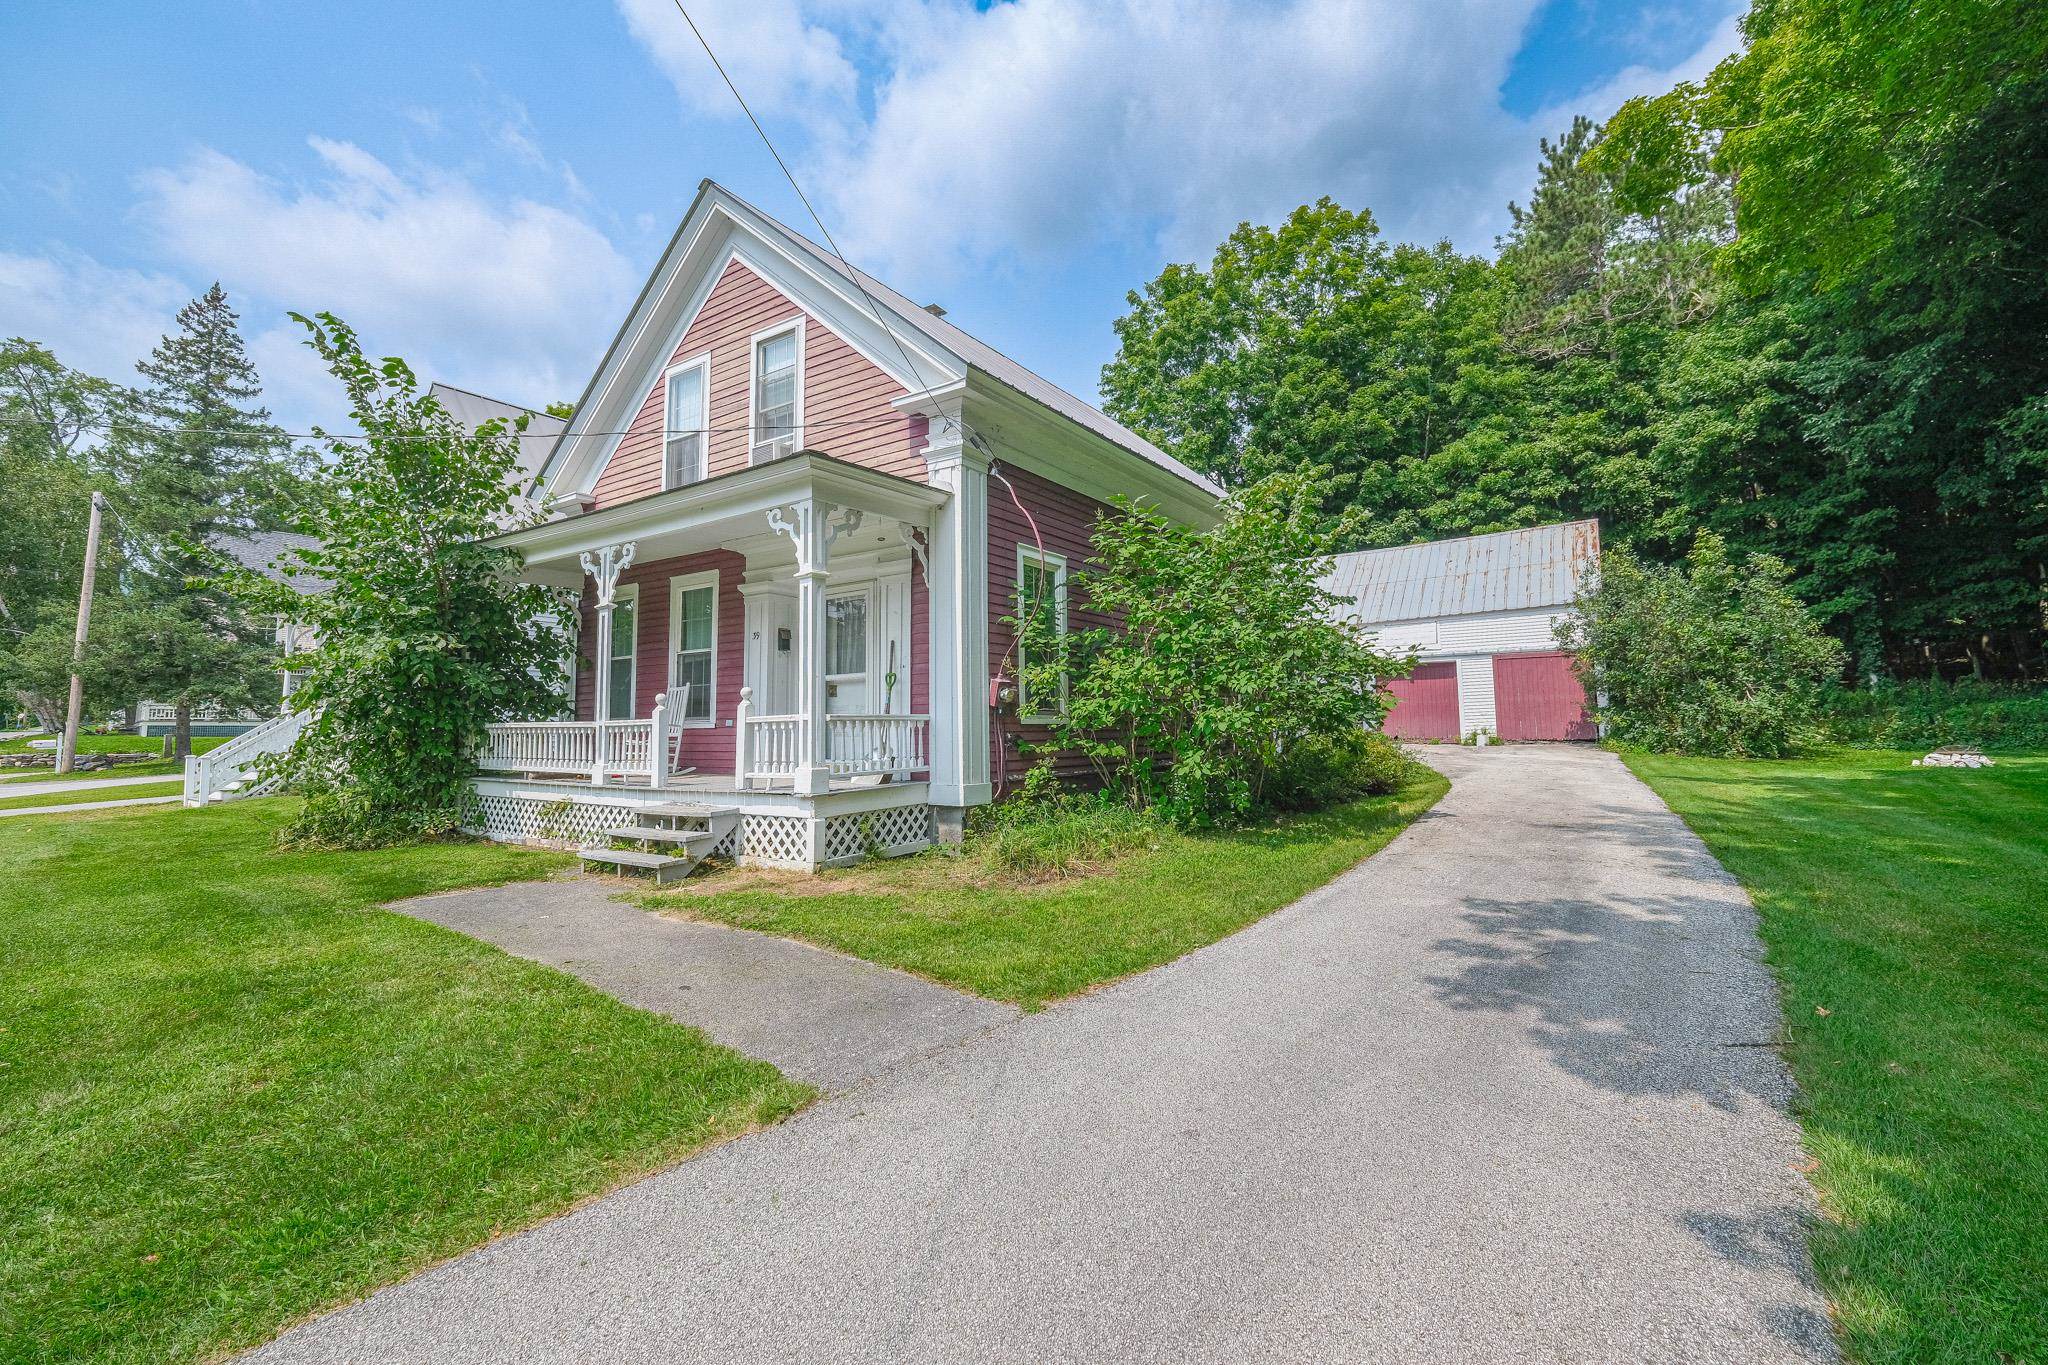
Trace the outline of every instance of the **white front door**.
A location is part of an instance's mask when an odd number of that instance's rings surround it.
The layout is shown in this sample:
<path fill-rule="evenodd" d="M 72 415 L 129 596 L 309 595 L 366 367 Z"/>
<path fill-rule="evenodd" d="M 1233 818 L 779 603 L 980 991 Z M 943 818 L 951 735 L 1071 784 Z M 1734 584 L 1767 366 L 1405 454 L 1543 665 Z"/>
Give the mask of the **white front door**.
<path fill-rule="evenodd" d="M 828 714 L 863 714 L 869 712 L 868 671 L 869 590 L 863 589 L 827 596 L 825 603 L 826 624 L 824 659 Z"/>

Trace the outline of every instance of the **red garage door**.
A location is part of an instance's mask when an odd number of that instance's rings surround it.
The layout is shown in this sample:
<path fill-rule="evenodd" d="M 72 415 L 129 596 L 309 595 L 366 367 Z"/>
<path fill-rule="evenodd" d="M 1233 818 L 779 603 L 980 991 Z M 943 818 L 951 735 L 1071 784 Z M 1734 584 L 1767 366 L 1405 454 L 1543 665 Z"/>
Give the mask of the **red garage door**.
<path fill-rule="evenodd" d="M 1497 731 L 1501 740 L 1590 740 L 1597 737 L 1597 729 L 1589 711 L 1585 692 L 1572 667 L 1572 657 L 1567 653 L 1496 654 L 1493 660 Z"/>
<path fill-rule="evenodd" d="M 1455 663 L 1433 663 L 1418 666 L 1408 678 L 1392 680 L 1386 685 L 1397 700 L 1384 723 L 1385 732 L 1397 738 L 1454 741 L 1460 738 L 1457 677 Z"/>

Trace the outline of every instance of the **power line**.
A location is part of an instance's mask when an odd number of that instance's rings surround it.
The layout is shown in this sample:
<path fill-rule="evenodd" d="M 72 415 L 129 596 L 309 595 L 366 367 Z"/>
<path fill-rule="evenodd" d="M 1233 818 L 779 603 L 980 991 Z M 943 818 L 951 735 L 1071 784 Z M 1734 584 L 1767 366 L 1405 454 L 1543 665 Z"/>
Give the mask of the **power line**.
<path fill-rule="evenodd" d="M 210 435 L 269 440 L 367 440 L 384 439 L 367 433 L 299 432 L 268 430 L 168 427 L 125 421 L 97 421 L 81 424 L 81 430 L 117 431 L 165 435 Z M 751 433 L 758 429 L 752 425 L 658 429 L 652 433 L 631 429 L 619 431 L 594 431 L 578 433 L 583 436 L 623 436 L 639 434 L 657 434 L 664 436 Z M 899 416 L 811 421 L 799 424 L 800 430 L 882 427 L 900 427 L 908 418 Z M 558 440 L 557 434 L 507 431 L 499 434 L 522 440 Z M 39 427 L 49 425 L 40 419 L 0 417 L 0 425 Z"/>
<path fill-rule="evenodd" d="M 782 156 L 681 0 L 672 1 L 748 119 L 852 283 L 860 293 L 871 313 L 894 344 L 915 382 L 923 386 L 916 397 L 929 395 L 935 386 L 926 382 L 901 338 L 885 316 L 856 269 L 851 264 Z"/>

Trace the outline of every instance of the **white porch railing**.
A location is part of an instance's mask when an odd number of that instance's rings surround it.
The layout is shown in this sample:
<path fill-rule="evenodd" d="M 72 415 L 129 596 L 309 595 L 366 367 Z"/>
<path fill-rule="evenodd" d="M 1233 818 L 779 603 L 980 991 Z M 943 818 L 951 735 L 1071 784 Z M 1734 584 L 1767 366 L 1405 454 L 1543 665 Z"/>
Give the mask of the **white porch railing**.
<path fill-rule="evenodd" d="M 256 779 L 255 763 L 264 756 L 286 752 L 295 743 L 311 718 L 310 712 L 284 712 L 203 754 L 187 756 L 184 778 L 183 803 L 187 806 L 201 806 L 212 802 L 265 794 L 277 785 L 277 779 Z"/>
<path fill-rule="evenodd" d="M 265 717 L 253 711 L 234 711 L 212 702 L 191 708 L 190 718 L 193 723 L 241 723 L 262 721 Z M 175 724 L 177 711 L 176 704 L 144 700 L 138 703 L 135 711 L 136 725 Z"/>
<path fill-rule="evenodd" d="M 928 769 L 929 716 L 886 714 L 859 715 L 835 714 L 826 716 L 829 772 L 836 777 L 888 775 L 903 776 Z M 752 716 L 750 689 L 744 689 L 736 720 L 736 777 L 743 788 L 751 782 L 792 778 L 807 763 L 806 718 L 798 714 Z"/>
<path fill-rule="evenodd" d="M 662 694 L 650 718 L 642 720 L 508 722 L 488 725 L 477 765 L 482 771 L 545 775 L 573 775 L 601 783 L 622 778 L 646 777 L 651 786 L 662 787 L 678 770 L 680 726 L 679 721 L 687 705 L 688 687 L 681 687 Z"/>
<path fill-rule="evenodd" d="M 836 714 L 827 716 L 828 746 L 832 774 L 840 776 L 903 774 L 926 769 L 929 716 L 884 714 L 864 715 Z"/>

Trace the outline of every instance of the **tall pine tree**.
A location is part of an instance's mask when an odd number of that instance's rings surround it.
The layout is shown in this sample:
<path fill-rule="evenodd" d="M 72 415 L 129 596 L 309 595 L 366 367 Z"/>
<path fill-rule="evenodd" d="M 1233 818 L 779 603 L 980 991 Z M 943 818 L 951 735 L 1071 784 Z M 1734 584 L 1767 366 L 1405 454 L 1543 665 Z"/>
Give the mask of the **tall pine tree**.
<path fill-rule="evenodd" d="M 260 403 L 260 383 L 223 288 L 217 283 L 178 313 L 177 326 L 137 367 L 144 381 L 133 404 L 137 422 L 126 449 L 117 528 L 127 560 L 123 597 L 101 630 L 101 666 L 141 694 L 176 707 L 175 754 L 189 753 L 193 710 L 211 703 L 229 708 L 258 707 L 274 699 L 275 637 L 271 625 L 251 619 L 210 579 L 221 540 L 279 521 L 297 478 L 292 448 Z"/>

